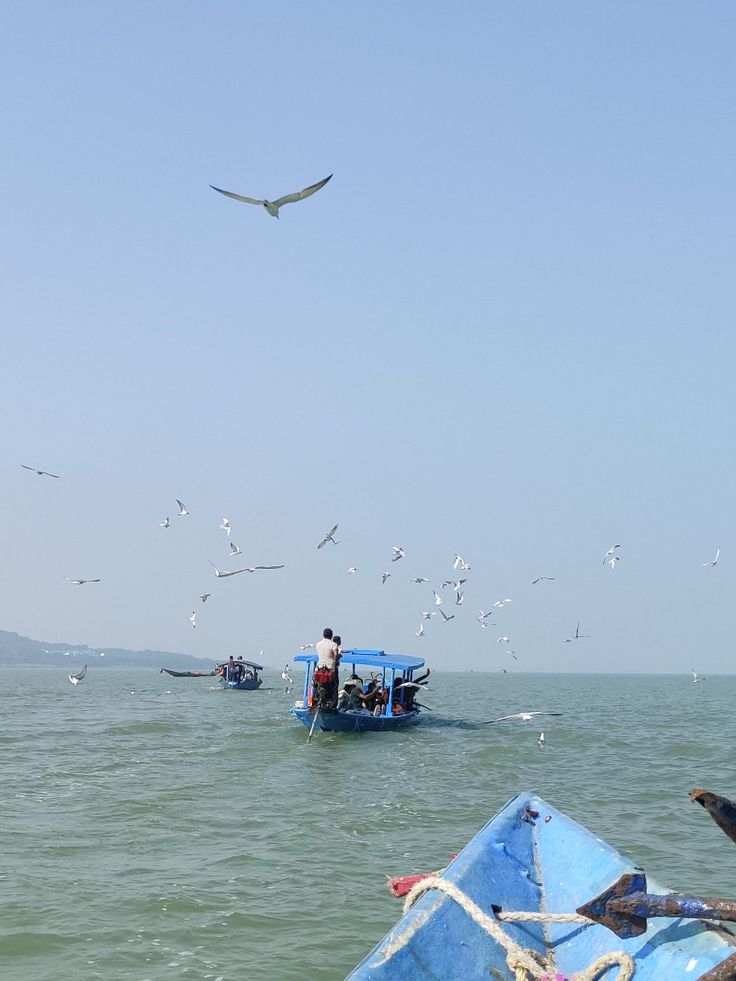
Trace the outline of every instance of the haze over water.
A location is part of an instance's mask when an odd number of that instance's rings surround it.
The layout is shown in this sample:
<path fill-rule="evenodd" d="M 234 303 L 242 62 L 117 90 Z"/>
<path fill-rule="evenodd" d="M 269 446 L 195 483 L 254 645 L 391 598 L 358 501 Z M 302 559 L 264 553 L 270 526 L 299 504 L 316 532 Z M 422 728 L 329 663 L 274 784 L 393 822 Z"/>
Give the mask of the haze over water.
<path fill-rule="evenodd" d="M 91 981 L 95 979 L 239 981 L 250 978 L 338 981 L 399 918 L 401 907 L 385 890 L 385 876 L 439 868 L 516 792 L 531 788 L 639 862 L 650 876 L 675 889 L 732 896 L 736 873 L 736 848 L 686 796 L 695 785 L 733 795 L 733 764 L 722 730 L 736 698 L 736 678 L 719 676 L 694 685 L 687 676 L 438 674 L 424 700 L 435 709 L 415 731 L 354 737 L 316 735 L 308 747 L 305 729 L 288 718 L 289 698 L 275 675 L 265 677 L 273 692 L 222 692 L 212 679 L 169 679 L 151 671 L 92 670 L 77 689 L 55 670 L 3 669 L 0 806 L 3 841 L 0 975 L 18 981 Z M 480 721 L 516 711 L 547 708 L 564 714 L 535 724 L 501 726 L 445 725 L 448 718 Z M 542 752 L 535 743 L 542 727 L 548 740 Z"/>

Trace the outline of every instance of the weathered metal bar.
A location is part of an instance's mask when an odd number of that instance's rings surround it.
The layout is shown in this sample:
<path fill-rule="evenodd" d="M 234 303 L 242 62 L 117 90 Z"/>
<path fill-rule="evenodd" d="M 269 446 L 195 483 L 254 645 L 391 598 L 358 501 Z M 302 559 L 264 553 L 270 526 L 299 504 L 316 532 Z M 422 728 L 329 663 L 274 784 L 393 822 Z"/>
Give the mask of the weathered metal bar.
<path fill-rule="evenodd" d="M 700 976 L 699 981 L 736 981 L 736 954 L 734 954 L 705 974 Z"/>
<path fill-rule="evenodd" d="M 696 788 L 692 790 L 689 795 L 692 801 L 700 804 L 710 815 L 714 821 L 730 839 L 736 842 L 736 803 L 725 797 L 705 790 Z"/>
<path fill-rule="evenodd" d="M 712 897 L 697 897 L 674 894 L 657 895 L 646 893 L 646 878 L 642 871 L 623 875 L 614 885 L 576 911 L 582 915 L 605 926 L 621 938 L 628 938 L 640 935 L 647 930 L 647 918 L 656 917 L 702 919 L 736 921 L 736 901 Z"/>

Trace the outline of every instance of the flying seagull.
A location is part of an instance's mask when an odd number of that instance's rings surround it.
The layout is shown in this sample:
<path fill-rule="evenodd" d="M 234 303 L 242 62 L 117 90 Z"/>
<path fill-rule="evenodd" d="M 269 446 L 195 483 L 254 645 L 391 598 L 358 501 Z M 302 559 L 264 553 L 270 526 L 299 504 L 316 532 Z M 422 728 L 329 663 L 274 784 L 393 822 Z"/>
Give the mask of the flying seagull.
<path fill-rule="evenodd" d="M 478 616 L 474 618 L 479 622 L 479 623 L 482 628 L 487 628 L 488 624 L 487 624 L 482 616 Z"/>
<path fill-rule="evenodd" d="M 614 555 L 607 561 L 612 571 L 615 571 L 616 563 L 620 561 L 619 556 Z"/>
<path fill-rule="evenodd" d="M 65 577 L 67 581 L 68 581 L 73 585 L 79 586 L 88 583 L 97 583 L 101 581 L 99 578 L 90 580 L 80 579 L 72 579 L 68 577 Z"/>
<path fill-rule="evenodd" d="M 386 580 L 391 577 L 391 573 L 387 571 L 385 571 L 382 575 L 382 584 L 385 584 Z"/>
<path fill-rule="evenodd" d="M 536 584 L 540 582 L 541 581 L 554 581 L 556 577 L 541 576 L 533 580 L 531 584 Z"/>
<path fill-rule="evenodd" d="M 352 566 L 347 569 L 347 574 L 350 575 L 354 574 L 358 571 L 357 567 Z"/>
<path fill-rule="evenodd" d="M 418 631 L 417 631 L 415 636 L 420 637 L 424 636 L 424 627 L 422 623 L 420 623 Z"/>
<path fill-rule="evenodd" d="M 405 556 L 405 548 L 398 546 L 392 546 L 392 551 L 393 553 L 391 561 L 393 562 L 397 561 L 401 559 Z"/>
<path fill-rule="evenodd" d="M 220 570 L 208 559 L 209 564 L 214 568 L 216 577 L 226 577 L 233 576 L 238 574 L 250 570 L 242 569 L 230 571 L 226 571 Z"/>
<path fill-rule="evenodd" d="M 440 608 L 440 613 L 442 617 L 444 622 L 448 622 L 456 617 L 454 616 L 456 615 L 448 615 L 441 609 Z"/>
<path fill-rule="evenodd" d="M 87 666 L 86 663 L 82 670 L 76 673 L 69 674 L 68 677 L 69 681 L 75 686 L 81 681 L 83 680 L 86 674 Z"/>
<path fill-rule="evenodd" d="M 522 721 L 526 722 L 531 720 L 536 717 L 547 716 L 559 716 L 563 714 L 559 712 L 533 711 L 535 712 L 522 712 L 498 718 L 483 724 L 493 724 L 508 721 Z"/>
<path fill-rule="evenodd" d="M 718 547 L 716 553 L 715 558 L 711 561 L 706 562 L 701 564 L 702 566 L 707 567 L 715 567 L 718 562 L 720 554 L 720 547 Z"/>
<path fill-rule="evenodd" d="M 437 614 L 437 611 L 422 611 L 421 610 L 420 615 L 423 619 L 431 619 L 431 617 Z"/>
<path fill-rule="evenodd" d="M 292 684 L 292 679 L 290 675 L 290 666 L 288 662 L 285 665 L 281 675 L 282 680 L 288 684 Z"/>
<path fill-rule="evenodd" d="M 255 199 L 224 190 L 213 185 L 209 186 L 218 192 L 235 200 L 255 205 L 263 206 L 272 217 L 279 218 L 279 209 L 284 205 L 302 200 L 314 194 L 328 182 L 333 175 L 331 173 L 328 177 L 298 192 L 285 195 L 272 202 L 267 199 Z"/>
<path fill-rule="evenodd" d="M 540 749 L 544 749 L 545 740 L 545 736 L 543 731 L 541 731 L 537 741 L 537 743 Z"/>
<path fill-rule="evenodd" d="M 580 633 L 580 623 L 578 620 L 576 627 L 575 635 L 575 639 L 584 639 L 590 637 L 590 635 L 584 635 Z"/>
<path fill-rule="evenodd" d="M 177 498 L 177 503 L 179 507 L 178 516 L 185 516 L 190 514 L 189 509 Z"/>
<path fill-rule="evenodd" d="M 434 600 L 434 605 L 437 606 L 441 606 L 443 601 L 442 600 L 442 599 L 439 595 L 435 590 L 433 590 Z"/>
<path fill-rule="evenodd" d="M 704 681 L 706 679 L 697 673 L 694 668 L 691 668 L 692 676 L 692 682 L 695 683 Z"/>
<path fill-rule="evenodd" d="M 464 596 L 463 592 L 459 591 L 457 591 L 455 605 L 461 605 L 464 601 Z"/>
<path fill-rule="evenodd" d="M 508 650 L 504 652 L 515 660 L 518 661 L 518 657 L 515 652 L 514 650 Z"/>
<path fill-rule="evenodd" d="M 470 565 L 457 553 L 454 558 L 453 568 L 457 570 L 458 568 L 462 571 L 466 572 L 471 570 Z"/>
<path fill-rule="evenodd" d="M 421 584 L 422 583 L 429 582 L 429 579 L 428 579 L 424 577 L 416 577 L 410 580 L 413 583 Z"/>
<path fill-rule="evenodd" d="M 621 544 L 616 544 L 609 549 L 605 554 L 603 558 L 603 564 L 605 564 L 609 557 L 613 555 L 615 551 L 621 547 Z"/>
<path fill-rule="evenodd" d="M 510 638 L 507 636 L 502 636 L 498 638 L 497 639 L 497 643 L 505 642 L 506 643 L 510 643 Z"/>
<path fill-rule="evenodd" d="M 165 517 L 161 523 L 160 521 L 160 526 L 163 528 L 169 528 L 170 526 L 170 519 L 169 517 Z"/>
<path fill-rule="evenodd" d="M 194 610 L 189 618 L 193 628 L 196 628 L 196 613 Z"/>
<path fill-rule="evenodd" d="M 56 479 L 60 479 L 60 475 L 56 475 L 52 473 L 48 472 L 25 465 L 21 465 L 21 467 L 28 470 L 33 472 L 37 475 L 42 476 L 48 476 Z"/>
<path fill-rule="evenodd" d="M 334 535 L 337 530 L 338 526 L 337 524 L 325 535 L 317 546 L 318 549 L 321 549 L 327 542 L 331 542 L 334 546 L 338 543 L 334 540 Z"/>
<path fill-rule="evenodd" d="M 493 603 L 493 607 L 499 609 L 503 608 L 507 604 L 513 601 L 509 598 L 504 598 L 506 599 L 501 599 Z"/>
<path fill-rule="evenodd" d="M 206 592 L 202 594 L 201 593 L 200 598 L 204 604 L 211 595 L 211 593 Z"/>
<path fill-rule="evenodd" d="M 312 649 L 316 646 L 312 643 L 308 643 L 310 644 L 306 644 L 300 645 L 300 650 L 304 651 L 305 650 Z"/>
<path fill-rule="evenodd" d="M 231 531 L 231 527 L 230 520 L 226 517 L 222 517 L 220 527 L 219 525 L 220 530 L 224 530 L 229 538 Z"/>
<path fill-rule="evenodd" d="M 233 557 L 242 553 L 240 549 L 235 543 L 230 543 L 230 556 Z"/>
<path fill-rule="evenodd" d="M 461 579 L 459 580 L 445 580 L 442 584 L 442 588 L 449 586 L 451 586 L 455 592 L 459 592 L 461 587 L 468 579 Z"/>

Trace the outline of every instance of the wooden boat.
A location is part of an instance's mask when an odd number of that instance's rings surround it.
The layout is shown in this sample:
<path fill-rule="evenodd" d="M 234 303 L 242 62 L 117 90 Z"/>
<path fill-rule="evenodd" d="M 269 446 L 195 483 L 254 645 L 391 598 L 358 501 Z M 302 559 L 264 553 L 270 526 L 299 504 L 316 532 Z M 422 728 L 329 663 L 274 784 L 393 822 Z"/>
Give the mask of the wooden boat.
<path fill-rule="evenodd" d="M 362 682 L 357 673 L 358 668 L 367 668 L 376 673 L 373 681 L 386 695 L 378 713 L 364 708 L 345 707 L 342 700 L 338 703 L 341 707 L 331 709 L 318 702 L 318 687 L 314 683 L 314 672 L 317 665 L 316 653 L 298 654 L 293 661 L 304 663 L 306 668 L 303 695 L 290 710 L 293 717 L 312 730 L 316 728 L 325 732 L 341 732 L 352 733 L 402 729 L 420 722 L 420 707 L 414 699 L 421 686 L 413 683 L 415 671 L 424 666 L 424 658 L 385 653 L 379 650 L 355 649 L 342 652 L 339 670 L 343 686 L 355 677 Z M 392 698 L 387 697 L 389 692 L 393 693 Z"/>
<path fill-rule="evenodd" d="M 173 677 L 210 677 L 215 675 L 217 671 L 213 670 L 208 672 L 198 671 L 178 671 L 171 669 L 161 668 L 159 673 L 166 673 Z"/>
<path fill-rule="evenodd" d="M 233 690 L 255 690 L 261 687 L 262 680 L 259 674 L 263 669 L 262 665 L 238 657 L 231 668 L 229 661 L 221 663 L 215 668 L 215 673 L 221 676 L 225 688 Z"/>
<path fill-rule="evenodd" d="M 414 890 L 426 889 L 400 921 L 349 976 L 352 981 L 413 979 L 486 978 L 507 981 L 523 978 L 567 979 L 585 970 L 603 956 L 633 958 L 633 981 L 732 981 L 736 976 L 736 936 L 721 925 L 677 913 L 686 908 L 691 916 L 703 916 L 693 898 L 650 894 L 664 892 L 628 859 L 580 825 L 532 794 L 521 794 L 510 802 L 481 830 L 438 877 L 429 877 Z M 514 973 L 508 960 L 509 940 L 528 954 L 543 958 L 542 970 Z M 554 922 L 548 914 L 576 913 L 586 913 L 579 922 Z M 520 922 L 512 918 L 514 912 L 543 913 L 542 921 Z M 611 966 L 595 975 L 613 981 L 626 976 Z M 627 902 L 643 917 L 626 916 L 609 912 L 624 909 Z M 630 893 L 631 882 L 640 887 L 643 880 L 645 892 Z M 487 930 L 500 932 L 500 941 Z"/>

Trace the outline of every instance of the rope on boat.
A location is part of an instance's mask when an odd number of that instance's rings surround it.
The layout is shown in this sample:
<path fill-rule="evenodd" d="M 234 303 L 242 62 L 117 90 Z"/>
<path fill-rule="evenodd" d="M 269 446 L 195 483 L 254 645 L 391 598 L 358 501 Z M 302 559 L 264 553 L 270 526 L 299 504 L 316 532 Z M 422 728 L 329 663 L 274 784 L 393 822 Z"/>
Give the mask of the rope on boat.
<path fill-rule="evenodd" d="M 546 961 L 535 951 L 522 948 L 504 930 L 498 921 L 521 922 L 583 923 L 589 926 L 592 922 L 587 918 L 575 913 L 511 912 L 500 912 L 495 916 L 489 916 L 466 894 L 449 880 L 436 876 L 430 876 L 416 883 L 407 895 L 404 904 L 404 913 L 408 912 L 421 895 L 432 889 L 439 890 L 458 903 L 461 907 L 506 953 L 507 966 L 514 972 L 515 981 L 539 981 L 557 970 L 552 962 Z M 595 981 L 611 967 L 617 966 L 620 970 L 616 981 L 631 981 L 636 968 L 632 957 L 624 951 L 614 951 L 600 957 L 583 971 L 575 974 L 570 981 Z M 392 956 L 405 946 L 421 924 L 417 925 L 399 936 L 393 944 L 389 944 L 386 950 L 387 956 Z"/>

